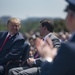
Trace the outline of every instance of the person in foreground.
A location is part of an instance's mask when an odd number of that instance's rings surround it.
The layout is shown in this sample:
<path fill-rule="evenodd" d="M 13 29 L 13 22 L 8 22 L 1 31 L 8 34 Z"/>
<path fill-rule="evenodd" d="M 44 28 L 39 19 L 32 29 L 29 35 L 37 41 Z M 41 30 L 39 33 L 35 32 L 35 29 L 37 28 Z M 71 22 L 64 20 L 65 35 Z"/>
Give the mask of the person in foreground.
<path fill-rule="evenodd" d="M 41 75 L 75 75 L 75 32 L 74 34 L 75 30 L 75 0 L 66 0 L 69 4 L 67 8 L 66 7 L 67 14 L 66 21 L 66 25 L 68 29 L 72 34 L 72 36 L 68 42 L 66 43 L 62 43 L 60 48 L 57 53 L 57 49 L 53 48 L 52 45 L 52 41 L 48 39 L 46 40 L 47 42 L 46 43 L 39 38 L 36 39 L 36 46 L 38 50 L 38 51 L 43 58 L 49 58 L 47 59 L 52 58 L 53 59 L 51 63 L 47 61 L 42 64 L 41 67 L 42 68 L 41 71 Z"/>
<path fill-rule="evenodd" d="M 21 28 L 21 23 L 19 19 L 17 18 L 10 18 L 7 22 L 7 27 L 8 31 L 4 31 L 0 32 L 0 75 L 3 75 L 5 67 L 5 65 L 6 65 L 8 61 L 12 60 L 16 60 L 20 59 L 21 54 L 24 47 L 24 39 L 21 33 L 19 33 L 19 29 Z"/>

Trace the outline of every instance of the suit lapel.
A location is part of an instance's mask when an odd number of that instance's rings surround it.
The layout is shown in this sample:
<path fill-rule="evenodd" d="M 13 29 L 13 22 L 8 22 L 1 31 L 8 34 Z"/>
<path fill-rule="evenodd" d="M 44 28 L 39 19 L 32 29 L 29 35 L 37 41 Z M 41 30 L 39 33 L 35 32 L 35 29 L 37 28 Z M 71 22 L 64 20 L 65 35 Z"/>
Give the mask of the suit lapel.
<path fill-rule="evenodd" d="M 10 49 L 10 48 L 14 42 L 14 41 L 16 37 L 16 33 L 15 35 L 11 37 L 8 41 L 8 43 L 7 41 L 3 48 L 4 49 Z"/>

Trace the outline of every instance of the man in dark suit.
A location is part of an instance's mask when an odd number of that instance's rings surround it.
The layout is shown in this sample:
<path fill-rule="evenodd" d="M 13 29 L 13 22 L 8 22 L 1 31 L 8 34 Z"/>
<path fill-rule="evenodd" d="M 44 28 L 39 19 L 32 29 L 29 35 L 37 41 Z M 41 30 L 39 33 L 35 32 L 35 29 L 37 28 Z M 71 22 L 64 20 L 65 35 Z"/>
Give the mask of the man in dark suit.
<path fill-rule="evenodd" d="M 45 59 L 39 58 L 33 59 L 35 58 L 29 58 L 27 61 L 27 62 L 31 67 L 27 69 L 24 67 L 14 68 L 9 71 L 9 75 L 24 75 L 22 74 L 27 75 L 39 75 L 41 63 L 45 61 Z M 53 33 L 54 28 L 53 23 L 49 20 L 43 20 L 39 23 L 41 24 L 40 27 L 40 33 L 44 40 L 45 42 L 48 37 L 52 40 L 53 44 L 53 47 L 58 49 L 60 46 L 60 41 Z"/>
<path fill-rule="evenodd" d="M 4 66 L 6 65 L 8 61 L 13 60 L 15 60 L 20 59 L 21 53 L 22 55 L 22 51 L 24 48 L 24 39 L 21 33 L 19 33 L 19 29 L 21 28 L 21 23 L 19 19 L 17 18 L 11 18 L 7 21 L 7 25 L 8 31 L 6 31 L 0 32 L 0 75 L 3 75 Z"/>
<path fill-rule="evenodd" d="M 37 39 L 36 42 L 36 46 L 42 57 L 47 58 L 51 58 L 52 56 L 53 59 L 51 63 L 47 61 L 42 64 L 42 66 L 41 75 L 75 75 L 75 32 L 74 34 L 75 28 L 75 0 L 66 0 L 69 4 L 66 10 L 68 14 L 67 15 L 66 20 L 66 24 L 67 28 L 71 31 L 69 32 L 73 32 L 72 36 L 68 42 L 66 43 L 62 43 L 62 44 L 59 50 L 58 49 L 58 53 L 57 50 L 55 48 L 51 48 L 51 46 L 52 42 L 48 39 L 47 38 L 47 43 L 43 42 L 41 39 Z M 52 54 L 51 56 L 49 55 Z"/>

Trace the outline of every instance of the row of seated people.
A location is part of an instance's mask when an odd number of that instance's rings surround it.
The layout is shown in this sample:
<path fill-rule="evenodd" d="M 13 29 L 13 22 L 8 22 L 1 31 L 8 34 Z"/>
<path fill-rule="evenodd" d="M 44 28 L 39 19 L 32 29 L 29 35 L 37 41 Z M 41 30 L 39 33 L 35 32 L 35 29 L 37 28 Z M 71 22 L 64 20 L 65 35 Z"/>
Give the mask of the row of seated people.
<path fill-rule="evenodd" d="M 30 52 L 30 57 L 24 62 L 26 63 L 24 63 L 19 67 L 17 67 L 10 69 L 8 75 L 40 75 L 41 68 L 41 64 L 46 60 L 42 58 L 41 58 L 38 53 L 37 50 L 34 55 L 32 55 L 32 51 L 31 51 Z M 44 37 L 40 37 L 44 39 L 42 40 L 46 42 L 46 40 L 48 37 L 52 40 L 53 44 L 53 47 L 57 48 L 58 50 L 61 44 L 59 38 L 58 38 L 53 34 L 53 30 L 54 28 L 52 22 L 49 20 L 42 20 L 40 23 L 40 32 L 41 36 L 42 36 Z M 34 42 L 37 40 L 34 38 L 33 42 L 31 38 L 32 46 L 36 45 L 35 44 Z M 33 48 L 31 47 L 30 47 L 30 50 Z M 46 31 L 45 32 L 45 33 L 42 32 Z M 35 48 L 34 47 L 34 49 L 35 49 Z M 34 51 L 34 50 L 33 49 L 33 51 Z"/>
<path fill-rule="evenodd" d="M 42 59 L 39 55 L 37 56 L 38 53 L 37 52 L 34 54 L 34 58 L 29 58 L 29 51 L 30 49 L 28 44 L 26 43 L 24 38 L 21 34 L 20 32 L 19 34 L 19 30 L 21 27 L 21 23 L 19 19 L 17 18 L 11 18 L 7 21 L 7 25 L 8 31 L 6 31 L 0 32 L 0 75 L 4 75 L 5 72 L 5 75 L 21 75 L 25 74 L 24 75 L 32 74 L 33 75 L 39 75 L 40 73 L 40 69 L 41 63 L 45 61 L 45 59 Z M 49 20 L 42 20 L 40 23 L 40 33 L 44 41 L 46 41 L 47 37 L 48 37 L 52 40 L 53 44 L 53 45 L 55 48 L 59 48 L 60 46 L 60 42 L 59 38 L 56 37 L 53 33 L 54 26 L 53 25 L 51 21 Z M 25 64 L 23 63 L 21 64 L 22 61 L 25 61 Z M 15 67 L 20 67 L 18 68 L 13 68 Z M 15 61 L 16 59 L 16 64 L 15 65 Z M 8 74 L 8 70 L 9 70 L 9 74 Z M 45 33 L 42 32 L 46 31 L 45 32 Z M 18 62 L 19 59 L 20 61 Z M 11 64 L 9 63 L 12 62 Z M 18 63 L 18 64 L 17 65 L 17 61 Z M 19 65 L 19 62 L 21 62 L 20 63 Z M 7 65 L 9 64 L 10 66 Z M 23 65 L 24 64 L 24 67 Z"/>

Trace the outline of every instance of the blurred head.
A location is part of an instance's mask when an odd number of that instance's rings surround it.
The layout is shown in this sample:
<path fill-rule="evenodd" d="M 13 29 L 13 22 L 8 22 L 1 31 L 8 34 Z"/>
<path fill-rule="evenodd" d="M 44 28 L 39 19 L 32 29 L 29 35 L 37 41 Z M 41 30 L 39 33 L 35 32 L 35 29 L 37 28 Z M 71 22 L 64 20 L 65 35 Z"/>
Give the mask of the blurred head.
<path fill-rule="evenodd" d="M 30 37 L 29 40 L 30 45 L 33 46 L 34 46 L 34 41 L 33 37 Z"/>
<path fill-rule="evenodd" d="M 66 22 L 66 26 L 69 30 L 70 32 L 74 32 L 75 30 L 75 0 L 67 0 L 67 1 L 69 4 L 66 9 L 67 13 Z"/>
<path fill-rule="evenodd" d="M 74 12 L 69 9 L 67 12 L 68 13 L 66 19 L 66 26 L 69 30 L 70 31 L 72 32 L 75 31 L 75 12 Z"/>
<path fill-rule="evenodd" d="M 21 27 L 21 23 L 19 19 L 17 18 L 10 18 L 7 22 L 7 27 L 10 34 L 13 35 L 17 33 Z"/>
<path fill-rule="evenodd" d="M 43 36 L 47 35 L 48 33 L 53 32 L 54 26 L 51 20 L 43 20 L 41 21 L 40 22 L 40 35 Z"/>

